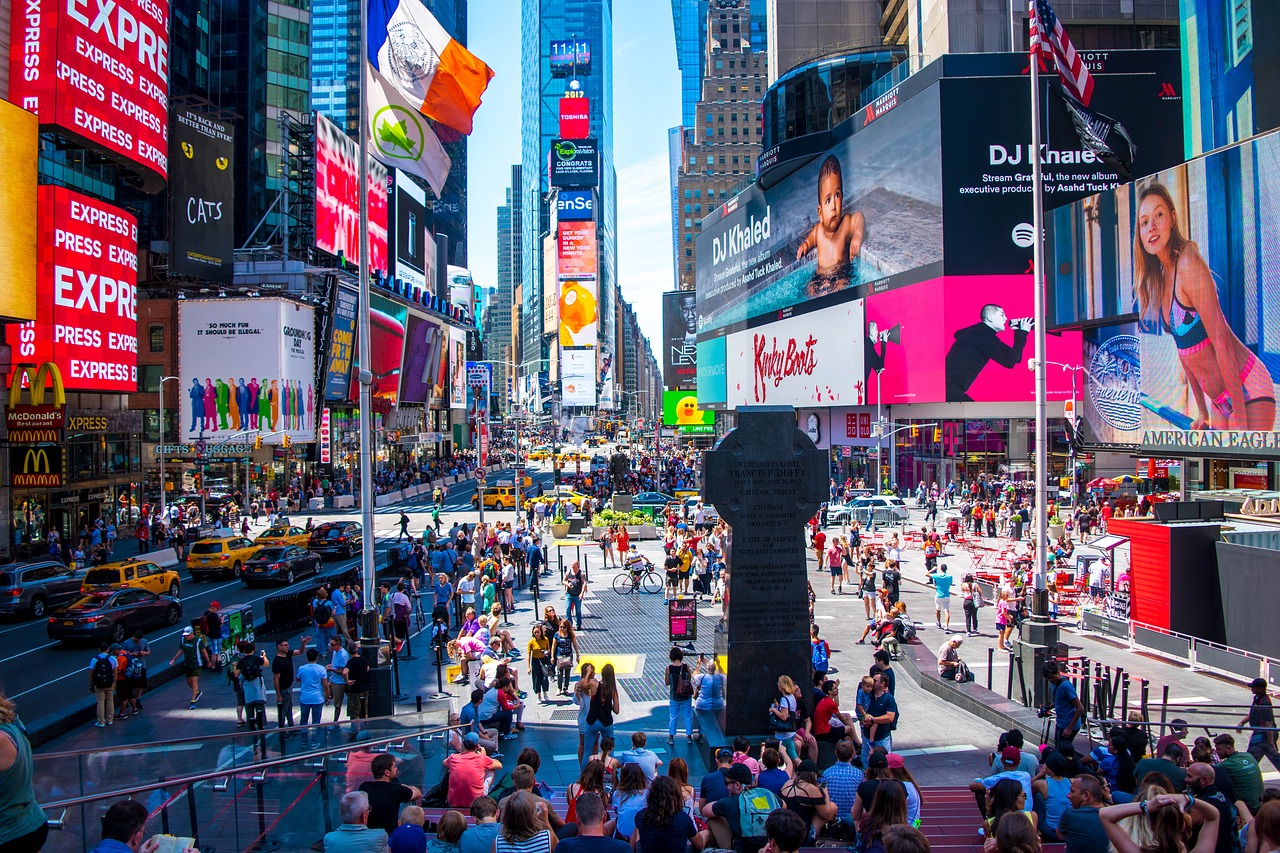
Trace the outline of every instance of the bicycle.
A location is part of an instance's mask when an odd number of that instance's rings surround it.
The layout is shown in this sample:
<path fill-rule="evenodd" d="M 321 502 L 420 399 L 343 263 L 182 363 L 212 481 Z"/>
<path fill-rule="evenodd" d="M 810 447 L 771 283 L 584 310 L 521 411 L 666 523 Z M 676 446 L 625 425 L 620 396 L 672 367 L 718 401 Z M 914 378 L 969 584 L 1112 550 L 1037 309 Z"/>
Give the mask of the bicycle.
<path fill-rule="evenodd" d="M 658 593 L 663 589 L 664 582 L 651 562 L 646 559 L 642 569 L 629 569 L 614 576 L 612 583 L 613 591 L 620 595 L 628 595 L 633 592 Z"/>

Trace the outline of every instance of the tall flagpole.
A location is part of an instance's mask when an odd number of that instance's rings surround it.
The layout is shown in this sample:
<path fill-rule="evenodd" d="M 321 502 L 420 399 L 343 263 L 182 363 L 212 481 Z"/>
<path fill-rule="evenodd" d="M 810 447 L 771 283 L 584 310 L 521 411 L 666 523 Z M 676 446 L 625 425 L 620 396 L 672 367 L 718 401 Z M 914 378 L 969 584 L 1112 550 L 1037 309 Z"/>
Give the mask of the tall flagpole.
<path fill-rule="evenodd" d="M 1040 154 L 1040 126 L 1038 52 L 1033 44 L 1029 57 L 1031 100 L 1031 150 L 1029 154 L 1033 186 L 1033 231 L 1035 236 L 1033 252 L 1035 387 L 1035 439 L 1034 474 L 1035 479 L 1034 536 L 1035 547 L 1033 616 L 1048 617 L 1047 578 L 1047 443 L 1046 314 L 1044 285 L 1043 206 L 1043 182 Z M 1047 35 L 1041 30 L 1040 39 Z"/>
<path fill-rule="evenodd" d="M 370 256 L 368 206 L 368 125 L 365 64 L 367 60 L 368 0 L 359 0 L 359 52 L 358 57 L 359 79 L 359 160 L 357 171 L 359 202 L 359 305 L 358 342 L 360 363 L 359 378 L 360 438 L 360 500 L 363 532 L 361 563 L 363 609 L 361 615 L 361 644 L 364 650 L 363 655 L 370 666 L 376 666 L 379 641 L 377 611 L 374 601 L 375 577 L 375 558 L 372 417 L 371 297 L 369 275 Z"/>

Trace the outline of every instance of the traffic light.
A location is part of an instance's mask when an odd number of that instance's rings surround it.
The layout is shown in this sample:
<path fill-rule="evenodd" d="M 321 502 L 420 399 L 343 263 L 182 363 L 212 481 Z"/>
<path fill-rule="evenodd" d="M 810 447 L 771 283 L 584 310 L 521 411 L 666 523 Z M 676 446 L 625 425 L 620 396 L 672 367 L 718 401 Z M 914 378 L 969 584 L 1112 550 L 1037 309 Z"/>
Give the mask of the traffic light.
<path fill-rule="evenodd" d="M 933 443 L 941 443 L 942 439 L 942 431 L 941 427 L 935 427 L 933 433 Z"/>
<path fill-rule="evenodd" d="M 287 433 L 282 436 L 282 445 L 284 448 L 288 448 L 292 446 L 292 441 L 290 436 Z"/>
<path fill-rule="evenodd" d="M 261 436 L 260 435 L 255 437 L 254 442 L 254 450 L 259 450 L 262 448 L 263 444 Z"/>

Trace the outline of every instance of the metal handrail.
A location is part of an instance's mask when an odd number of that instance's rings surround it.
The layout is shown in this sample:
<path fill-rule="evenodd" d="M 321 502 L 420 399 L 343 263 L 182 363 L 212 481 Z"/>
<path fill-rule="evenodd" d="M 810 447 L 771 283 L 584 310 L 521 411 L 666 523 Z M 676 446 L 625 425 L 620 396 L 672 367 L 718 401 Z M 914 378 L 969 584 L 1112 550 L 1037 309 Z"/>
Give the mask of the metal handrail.
<path fill-rule="evenodd" d="M 323 757 L 389 744 L 405 740 L 405 732 L 389 736 L 315 751 L 304 755 L 285 757 L 219 770 L 145 784 L 135 785 L 125 789 L 56 801 L 40 805 L 45 810 L 65 809 L 126 795 L 132 798 L 141 793 L 176 786 L 189 787 L 199 783 L 253 773 L 260 780 L 265 777 L 265 772 L 275 767 Z M 422 739 L 463 728 L 463 726 L 446 726 L 418 731 L 416 737 Z"/>
<path fill-rule="evenodd" d="M 197 742 L 201 743 L 236 738 L 252 738 L 284 732 L 297 732 L 337 726 L 349 726 L 352 721 L 345 719 L 340 721 L 333 721 L 261 730 L 251 730 L 245 729 L 234 732 L 143 742 L 135 744 L 118 744 L 110 747 L 110 751 L 137 750 Z M 39 753 L 32 755 L 35 760 L 66 758 L 89 754 L 101 754 L 104 748 L 100 746 L 59 752 Z M 362 718 L 360 722 L 365 724 L 391 720 L 411 714 L 424 714 L 428 711 L 412 710 L 378 717 Z"/>

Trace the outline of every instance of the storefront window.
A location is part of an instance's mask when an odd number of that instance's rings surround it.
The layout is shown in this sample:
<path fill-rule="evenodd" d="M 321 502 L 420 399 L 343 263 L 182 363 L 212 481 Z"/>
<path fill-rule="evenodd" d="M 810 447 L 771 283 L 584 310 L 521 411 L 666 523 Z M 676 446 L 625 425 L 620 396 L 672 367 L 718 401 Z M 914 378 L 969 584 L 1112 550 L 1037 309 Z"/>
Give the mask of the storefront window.
<path fill-rule="evenodd" d="M 11 505 L 12 522 L 9 543 L 12 549 L 12 555 L 16 557 L 26 557 L 38 553 L 48 534 L 48 496 L 24 496 L 13 498 Z"/>

